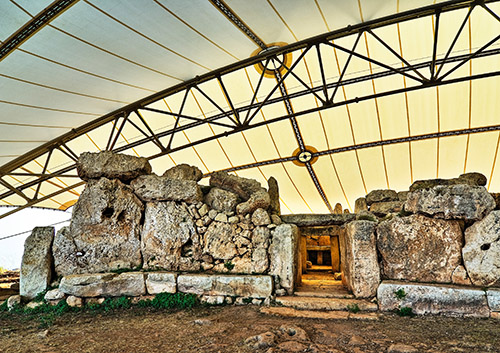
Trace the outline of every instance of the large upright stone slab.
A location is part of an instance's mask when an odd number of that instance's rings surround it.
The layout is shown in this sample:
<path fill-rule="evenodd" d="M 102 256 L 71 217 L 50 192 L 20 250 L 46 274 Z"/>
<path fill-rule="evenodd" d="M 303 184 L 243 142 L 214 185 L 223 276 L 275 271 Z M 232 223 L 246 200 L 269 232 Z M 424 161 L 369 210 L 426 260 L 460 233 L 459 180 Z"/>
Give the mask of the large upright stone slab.
<path fill-rule="evenodd" d="M 451 283 L 454 270 L 461 264 L 461 248 L 463 244 L 462 233 L 459 222 L 430 218 L 419 214 L 406 217 L 397 217 L 380 223 L 377 229 L 377 243 L 379 252 L 381 256 L 381 267 L 383 278 L 421 282 L 430 282 Z"/>
<path fill-rule="evenodd" d="M 103 177 L 110 179 L 119 179 L 126 182 L 136 178 L 140 175 L 150 174 L 152 169 L 146 158 L 114 153 L 110 151 L 103 151 L 97 153 L 85 152 L 81 154 L 77 162 L 77 172 L 80 178 L 87 181 L 91 179 L 97 179 Z"/>
<path fill-rule="evenodd" d="M 360 298 L 367 298 L 375 296 L 378 285 L 380 281 L 380 271 L 377 256 L 375 230 L 377 224 L 374 222 L 363 220 L 354 221 L 346 225 L 344 231 L 344 244 L 343 242 L 345 257 L 343 263 L 344 276 L 349 290 L 351 290 L 355 297 Z"/>
<path fill-rule="evenodd" d="M 63 277 L 58 290 L 68 295 L 72 295 L 78 297 L 108 297 L 129 296 L 138 296 L 146 294 L 145 279 L 145 274 L 141 272 L 128 272 L 120 274 L 110 273 L 105 273 L 83 274 L 71 275 Z"/>
<path fill-rule="evenodd" d="M 174 202 L 171 201 L 167 202 L 147 202 L 141 240 L 141 245 L 143 260 L 143 267 L 146 269 L 162 269 L 171 271 L 180 270 L 196 270 L 199 268 L 190 268 L 192 262 L 192 258 L 198 258 L 200 253 L 200 243 L 199 238 L 196 232 L 194 223 L 188 211 L 184 207 Z M 190 256 L 187 256 L 188 251 L 190 251 Z"/>
<path fill-rule="evenodd" d="M 465 267 L 473 284 L 477 286 L 500 286 L 500 211 L 493 211 L 482 220 L 475 223 L 465 231 L 465 245 L 462 250 Z"/>
<path fill-rule="evenodd" d="M 489 317 L 490 313 L 485 291 L 480 289 L 449 285 L 445 285 L 383 281 L 380 285 L 377 292 L 377 299 L 380 311 L 390 311 L 399 310 L 404 307 L 411 308 L 414 313 L 419 315 L 434 314 L 440 314 L 450 316 L 479 317 Z"/>
<path fill-rule="evenodd" d="M 299 231 L 297 226 L 289 224 L 283 224 L 276 227 L 271 233 L 272 240 L 269 249 L 270 267 L 269 274 L 273 275 L 277 283 L 291 295 L 296 284 L 296 278 L 299 274 Z"/>
<path fill-rule="evenodd" d="M 196 274 L 185 274 L 178 276 L 177 281 L 178 291 L 184 293 L 191 293 L 199 295 L 205 295 L 216 296 L 218 295 L 256 298 L 265 298 L 271 295 L 273 287 L 271 277 L 263 275 L 218 275 Z"/>
<path fill-rule="evenodd" d="M 20 294 L 23 298 L 28 300 L 32 299 L 39 293 L 47 289 L 50 284 L 52 271 L 52 255 L 51 250 L 55 232 L 54 227 L 36 227 L 25 241 L 20 274 Z"/>
<path fill-rule="evenodd" d="M 279 198 L 279 186 L 277 181 L 274 177 L 270 177 L 267 182 L 268 182 L 268 191 L 270 198 L 270 208 L 269 210 L 271 214 L 281 215 L 280 203 Z"/>
<path fill-rule="evenodd" d="M 495 208 L 495 202 L 493 198 L 483 186 L 472 186 L 464 184 L 445 186 L 439 185 L 429 189 L 419 189 L 408 194 L 404 209 L 409 212 L 426 214 L 436 218 L 449 219 L 475 220 L 480 220 Z"/>
<path fill-rule="evenodd" d="M 92 179 L 88 183 L 74 207 L 70 228 L 65 228 L 58 232 L 54 240 L 53 253 L 56 271 L 59 276 L 81 273 L 103 272 L 120 269 L 130 269 L 142 265 L 142 260 L 140 249 L 140 238 L 143 204 L 133 193 L 130 187 L 115 179 L 111 180 L 104 178 L 98 180 Z"/>
<path fill-rule="evenodd" d="M 154 174 L 140 176 L 133 180 L 130 184 L 137 196 L 142 200 L 147 202 L 152 201 L 184 201 L 190 203 L 198 202 L 203 200 L 203 195 L 199 185 L 194 180 L 174 179 L 166 177 L 161 177 Z"/>

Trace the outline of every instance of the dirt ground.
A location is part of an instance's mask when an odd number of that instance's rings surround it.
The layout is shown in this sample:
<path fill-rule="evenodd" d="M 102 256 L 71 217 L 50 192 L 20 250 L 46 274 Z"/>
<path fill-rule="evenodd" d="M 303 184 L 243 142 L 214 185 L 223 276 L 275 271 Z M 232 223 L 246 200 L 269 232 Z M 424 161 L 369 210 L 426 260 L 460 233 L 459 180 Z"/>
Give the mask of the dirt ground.
<path fill-rule="evenodd" d="M 228 306 L 224 307 L 206 307 L 183 311 L 167 311 L 139 308 L 103 313 L 68 313 L 58 318 L 50 329 L 39 329 L 37 320 L 29 321 L 17 315 L 0 318 L 0 352 L 164 352 L 348 352 L 352 353 L 371 352 L 387 352 L 392 345 L 392 352 L 401 352 L 393 344 L 403 344 L 413 347 L 413 352 L 500 352 L 500 321 L 492 319 L 465 319 L 434 317 L 401 317 L 391 314 L 384 315 L 377 321 L 298 319 L 264 315 L 254 306 Z M 244 343 L 246 338 L 266 332 L 276 333 L 276 346 L 272 348 L 254 348 Z M 282 326 L 289 327 L 299 327 L 305 330 L 308 337 L 295 337 L 279 333 Z"/>

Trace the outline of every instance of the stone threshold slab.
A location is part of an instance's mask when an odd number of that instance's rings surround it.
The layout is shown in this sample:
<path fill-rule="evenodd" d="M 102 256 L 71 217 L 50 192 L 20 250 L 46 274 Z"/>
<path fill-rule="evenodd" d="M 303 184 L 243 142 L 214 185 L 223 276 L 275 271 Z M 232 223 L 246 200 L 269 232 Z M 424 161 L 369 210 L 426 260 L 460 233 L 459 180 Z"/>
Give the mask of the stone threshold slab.
<path fill-rule="evenodd" d="M 277 297 L 276 302 L 284 306 L 302 310 L 311 310 L 334 311 L 344 311 L 348 310 L 348 307 L 358 307 L 360 311 L 378 311 L 378 305 L 367 300 L 353 299 L 331 298 L 313 297 L 285 296 L 281 297 Z"/>
<path fill-rule="evenodd" d="M 381 311 L 396 311 L 404 307 L 411 308 L 414 313 L 419 315 L 432 314 L 434 315 L 439 314 L 448 316 L 471 317 L 490 317 L 490 309 L 488 303 L 488 290 L 483 290 L 476 287 L 470 287 L 441 284 L 417 283 L 412 283 L 392 281 L 384 281 L 378 286 L 377 297 L 378 303 Z M 493 301 L 492 297 L 489 301 Z"/>
<path fill-rule="evenodd" d="M 354 313 L 346 311 L 324 311 L 304 310 L 300 310 L 288 307 L 265 307 L 260 309 L 260 312 L 264 314 L 271 315 L 287 317 L 307 318 L 316 319 L 343 320 L 379 320 L 379 314 L 374 312 L 368 313 Z"/>

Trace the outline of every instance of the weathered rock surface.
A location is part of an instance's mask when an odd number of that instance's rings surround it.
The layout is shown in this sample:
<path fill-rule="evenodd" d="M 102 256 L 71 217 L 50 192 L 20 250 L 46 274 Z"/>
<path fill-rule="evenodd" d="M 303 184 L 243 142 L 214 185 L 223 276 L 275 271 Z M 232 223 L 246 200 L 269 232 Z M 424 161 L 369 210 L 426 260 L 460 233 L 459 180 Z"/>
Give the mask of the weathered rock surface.
<path fill-rule="evenodd" d="M 281 215 L 280 203 L 279 198 L 279 188 L 277 180 L 273 177 L 270 177 L 267 182 L 268 182 L 268 191 L 270 198 L 270 206 L 269 210 L 272 215 Z"/>
<path fill-rule="evenodd" d="M 162 176 L 170 179 L 191 180 L 197 182 L 202 179 L 203 174 L 200 169 L 195 166 L 191 166 L 187 164 L 180 164 L 171 168 L 164 172 Z"/>
<path fill-rule="evenodd" d="M 15 307 L 21 305 L 21 296 L 19 295 L 12 295 L 14 296 L 10 296 L 7 300 L 7 307 L 10 311 L 11 310 Z"/>
<path fill-rule="evenodd" d="M 211 256 L 217 259 L 229 260 L 237 255 L 236 247 L 233 241 L 233 225 L 226 223 L 216 222 L 212 222 L 204 235 L 204 244 L 203 253 Z"/>
<path fill-rule="evenodd" d="M 300 227 L 322 226 L 331 225 L 342 225 L 349 222 L 355 220 L 356 216 L 355 214 L 294 214 L 292 215 L 282 215 L 281 218 L 283 222 L 296 225 Z"/>
<path fill-rule="evenodd" d="M 270 197 L 268 193 L 263 189 L 260 191 L 256 192 L 251 195 L 248 201 L 241 203 L 237 205 L 236 210 L 238 214 L 246 214 L 251 213 L 260 208 L 267 209 L 270 205 Z"/>
<path fill-rule="evenodd" d="M 374 203 L 370 206 L 370 212 L 379 217 L 383 217 L 388 214 L 393 213 L 397 213 L 401 211 L 403 207 L 403 202 L 399 201 L 386 201 L 382 202 L 378 202 Z"/>
<path fill-rule="evenodd" d="M 439 185 L 444 186 L 463 184 L 473 186 L 485 186 L 487 182 L 486 177 L 480 173 L 472 172 L 470 173 L 466 173 L 461 175 L 457 178 L 449 179 L 439 179 L 419 180 L 414 182 L 410 187 L 410 192 L 412 192 L 421 189 L 429 189 Z"/>
<path fill-rule="evenodd" d="M 20 274 L 20 295 L 25 299 L 31 300 L 39 293 L 47 289 L 51 282 L 52 268 L 52 257 L 51 250 L 55 231 L 53 227 L 36 227 L 25 241 Z"/>
<path fill-rule="evenodd" d="M 362 197 L 357 199 L 356 198 L 354 213 L 356 213 L 356 214 L 362 211 L 368 211 L 368 207 L 366 202 L 366 198 Z"/>
<path fill-rule="evenodd" d="M 465 266 L 473 284 L 477 286 L 500 286 L 500 211 L 493 211 L 482 220 L 475 223 L 465 231 L 465 245 L 462 250 L 463 257 Z"/>
<path fill-rule="evenodd" d="M 83 299 L 79 297 L 71 295 L 66 299 L 68 306 L 73 307 L 82 307 L 83 305 Z"/>
<path fill-rule="evenodd" d="M 452 276 L 452 283 L 454 284 L 461 285 L 469 286 L 473 285 L 464 266 L 460 265 L 453 271 Z"/>
<path fill-rule="evenodd" d="M 132 192 L 131 188 L 116 179 L 112 180 L 102 178 L 98 180 L 90 180 L 74 207 L 70 229 L 64 228 L 59 231 L 54 239 L 53 252 L 55 268 L 58 275 L 63 276 L 70 274 L 100 272 L 126 268 L 134 268 L 142 264 L 140 245 L 141 220 L 143 209 L 143 204 Z"/>
<path fill-rule="evenodd" d="M 440 314 L 452 316 L 481 317 L 489 317 L 490 312 L 487 301 L 486 294 L 483 290 L 449 285 L 444 285 L 385 281 L 380 284 L 377 293 L 377 299 L 380 311 L 391 311 L 406 307 L 412 308 L 413 312 L 418 315 L 433 314 Z M 400 293 L 399 299 L 396 293 Z"/>
<path fill-rule="evenodd" d="M 169 293 L 176 293 L 177 289 L 177 274 L 169 272 L 154 272 L 146 274 L 146 289 L 148 294 Z"/>
<path fill-rule="evenodd" d="M 61 292 L 78 297 L 113 297 L 125 295 L 126 296 L 138 296 L 146 294 L 145 279 L 145 274 L 140 272 L 128 272 L 120 274 L 108 273 L 80 274 L 66 276 L 62 278 L 59 289 Z"/>
<path fill-rule="evenodd" d="M 198 236 L 195 230 L 195 226 L 189 212 L 183 207 L 174 202 L 171 201 L 167 202 L 151 202 L 147 203 L 141 240 L 141 245 L 143 260 L 143 267 L 146 269 L 180 270 L 182 264 L 189 264 L 189 260 L 183 258 L 189 257 L 187 253 L 191 250 L 191 255 L 195 257 L 199 256 L 199 251 L 192 251 L 200 248 Z"/>
<path fill-rule="evenodd" d="M 271 244 L 269 248 L 270 266 L 269 273 L 274 276 L 278 284 L 291 295 L 293 292 L 296 281 L 296 276 L 298 276 L 299 266 L 299 232 L 297 226 L 290 224 L 283 224 L 278 226 L 271 232 L 272 236 Z"/>
<path fill-rule="evenodd" d="M 210 189 L 209 193 L 205 197 L 205 203 L 211 207 L 211 208 L 221 212 L 234 212 L 239 201 L 238 195 L 232 192 L 228 191 L 215 187 Z"/>
<path fill-rule="evenodd" d="M 344 273 L 348 287 L 357 298 L 366 298 L 375 296 L 378 285 L 380 281 L 380 271 L 377 256 L 375 231 L 377 223 L 373 222 L 360 220 L 362 221 L 354 221 L 346 225 L 344 233 L 345 243 Z"/>
<path fill-rule="evenodd" d="M 252 235 L 252 247 L 253 249 L 251 261 L 253 273 L 263 273 L 267 271 L 269 266 L 268 249 L 270 244 L 270 240 L 271 232 L 268 228 L 264 227 L 258 227 L 253 230 Z"/>
<path fill-rule="evenodd" d="M 495 202 L 495 210 L 500 210 L 500 193 L 490 193 L 490 194 L 493 198 Z"/>
<path fill-rule="evenodd" d="M 152 169 L 146 158 L 138 157 L 122 154 L 118 154 L 108 151 L 104 151 L 96 153 L 86 152 L 81 154 L 77 162 L 77 171 L 80 178 L 86 181 L 103 177 L 110 179 L 119 179 L 126 182 L 136 178 L 141 175 L 150 174 Z"/>
<path fill-rule="evenodd" d="M 184 201 L 190 203 L 198 202 L 203 200 L 203 195 L 199 186 L 196 181 L 192 180 L 177 179 L 173 179 L 166 177 L 162 177 L 152 174 L 138 177 L 131 182 L 131 186 L 138 197 L 142 200 L 147 202 L 152 201 Z"/>
<path fill-rule="evenodd" d="M 245 340 L 245 344 L 253 348 L 254 349 L 263 349 L 271 347 L 274 347 L 276 344 L 276 337 L 274 333 L 270 332 L 266 332 L 261 334 L 249 337 Z"/>
<path fill-rule="evenodd" d="M 461 264 L 462 232 L 458 221 L 449 221 L 431 218 L 421 215 L 412 215 L 407 217 L 398 217 L 380 223 L 377 229 L 377 243 L 379 252 L 381 256 L 381 268 L 383 278 L 423 282 L 432 282 L 451 283 L 452 275 L 457 266 Z"/>
<path fill-rule="evenodd" d="M 365 198 L 366 198 L 366 204 L 369 206 L 376 202 L 398 201 L 398 195 L 396 191 L 388 189 L 383 189 L 379 190 L 374 190 L 368 193 Z"/>
<path fill-rule="evenodd" d="M 258 208 L 253 212 L 252 217 L 252 223 L 257 226 L 261 226 L 270 224 L 271 220 L 267 211 L 261 208 Z"/>
<path fill-rule="evenodd" d="M 487 290 L 487 298 L 489 307 L 491 311 L 496 312 L 500 312 L 500 288 L 492 288 Z"/>
<path fill-rule="evenodd" d="M 209 182 L 211 186 L 217 187 L 231 192 L 235 193 L 245 201 L 249 199 L 252 194 L 260 191 L 265 190 L 259 182 L 255 180 L 249 179 L 228 174 L 227 172 L 216 172 L 212 174 Z"/>
<path fill-rule="evenodd" d="M 255 298 L 265 298 L 271 295 L 272 291 L 272 277 L 263 275 L 246 275 L 242 276 L 234 275 L 216 275 L 194 274 L 185 274 L 177 276 L 178 292 L 215 296 L 221 295 L 226 296 L 233 296 Z"/>
<path fill-rule="evenodd" d="M 66 295 L 57 288 L 50 290 L 45 294 L 44 299 L 47 301 L 52 301 L 64 299 Z"/>
<path fill-rule="evenodd" d="M 480 220 L 495 208 L 495 203 L 493 198 L 483 186 L 473 186 L 462 184 L 457 185 L 445 186 L 439 185 L 430 189 L 419 189 L 409 193 L 405 206 L 405 210 L 409 212 L 426 214 L 438 218 L 449 219 Z"/>

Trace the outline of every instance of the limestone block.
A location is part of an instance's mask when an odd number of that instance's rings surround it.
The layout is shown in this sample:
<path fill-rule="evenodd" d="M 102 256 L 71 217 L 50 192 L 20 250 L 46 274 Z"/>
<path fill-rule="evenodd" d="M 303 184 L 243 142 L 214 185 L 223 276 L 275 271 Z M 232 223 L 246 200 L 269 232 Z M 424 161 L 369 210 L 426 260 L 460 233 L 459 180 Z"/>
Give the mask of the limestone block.
<path fill-rule="evenodd" d="M 44 299 L 47 301 L 52 301 L 64 299 L 66 295 L 57 288 L 56 288 L 49 291 L 45 294 Z"/>
<path fill-rule="evenodd" d="M 461 285 L 469 286 L 473 285 L 464 266 L 460 265 L 453 271 L 452 276 L 452 283 L 454 284 Z"/>
<path fill-rule="evenodd" d="M 180 164 L 171 168 L 164 172 L 162 176 L 170 179 L 191 180 L 197 182 L 202 179 L 203 174 L 200 169 L 195 166 L 191 166 L 187 164 Z"/>
<path fill-rule="evenodd" d="M 122 274 L 108 273 L 80 274 L 71 275 L 63 277 L 60 284 L 59 290 L 65 294 L 80 297 L 116 297 L 124 295 L 127 296 L 137 296 L 146 294 L 145 279 L 145 274 L 141 272 L 127 272 Z"/>
<path fill-rule="evenodd" d="M 142 264 L 140 245 L 141 220 L 144 207 L 142 203 L 133 193 L 130 187 L 116 179 L 112 180 L 102 178 L 98 180 L 90 180 L 74 207 L 70 228 L 64 228 L 57 233 L 54 240 L 53 251 L 56 273 L 62 277 L 69 274 L 103 272 L 112 270 L 136 268 Z"/>
<path fill-rule="evenodd" d="M 377 299 L 380 311 L 391 311 L 406 307 L 412 308 L 413 312 L 418 315 L 433 314 L 441 314 L 451 316 L 482 317 L 489 317 L 490 313 L 485 292 L 480 289 L 448 285 L 413 283 L 387 281 L 383 281 L 380 285 L 377 292 Z"/>
<path fill-rule="evenodd" d="M 377 224 L 374 222 L 361 220 L 359 221 L 354 221 L 346 225 L 344 234 L 345 244 L 345 260 L 344 275 L 346 279 L 348 287 L 357 298 L 366 298 L 375 296 L 378 285 L 380 281 L 380 271 L 377 256 L 375 230 Z"/>
<path fill-rule="evenodd" d="M 249 199 L 253 193 L 264 190 L 262 186 L 258 181 L 251 179 L 244 178 L 229 174 L 226 172 L 214 172 L 211 176 L 209 181 L 210 185 L 216 187 L 232 192 L 236 194 L 245 201 Z"/>
<path fill-rule="evenodd" d="M 369 206 L 376 202 L 397 201 L 399 200 L 397 192 L 393 190 L 387 189 L 383 189 L 379 190 L 374 190 L 367 194 L 366 197 L 366 204 Z"/>
<path fill-rule="evenodd" d="M 255 298 L 264 298 L 272 294 L 272 277 L 263 275 L 218 275 L 196 274 L 186 274 L 177 276 L 178 292 L 189 293 L 193 293 L 198 295 L 223 296 L 233 296 Z"/>
<path fill-rule="evenodd" d="M 215 210 L 222 212 L 234 212 L 239 201 L 239 196 L 233 192 L 227 191 L 213 186 L 205 197 L 205 203 Z"/>
<path fill-rule="evenodd" d="M 237 255 L 237 250 L 233 240 L 233 234 L 235 231 L 235 225 L 226 223 L 222 223 L 213 221 L 210 225 L 204 235 L 204 243 L 203 254 L 211 255 L 215 259 L 229 260 Z"/>
<path fill-rule="evenodd" d="M 272 239 L 269 248 L 270 267 L 269 274 L 273 275 L 277 279 L 277 283 L 291 295 L 296 284 L 296 278 L 299 274 L 300 270 L 299 265 L 299 232 L 297 226 L 289 224 L 283 224 L 276 227 L 271 233 Z"/>
<path fill-rule="evenodd" d="M 281 218 L 284 223 L 294 224 L 300 227 L 325 226 L 330 225 L 342 225 L 349 222 L 355 220 L 356 216 L 355 214 L 294 214 L 292 215 L 282 215 Z"/>
<path fill-rule="evenodd" d="M 10 311 L 11 310 L 16 306 L 22 305 L 21 304 L 21 296 L 19 295 L 12 295 L 14 296 L 10 296 L 7 300 L 7 307 Z"/>
<path fill-rule="evenodd" d="M 83 300 L 82 298 L 71 295 L 66 299 L 68 306 L 73 307 L 82 307 L 83 305 Z"/>
<path fill-rule="evenodd" d="M 260 208 L 267 209 L 270 205 L 270 197 L 268 193 L 263 189 L 259 191 L 252 194 L 248 200 L 248 201 L 241 203 L 236 206 L 236 212 L 239 214 L 247 214 L 251 213 Z"/>
<path fill-rule="evenodd" d="M 150 175 L 143 175 L 133 180 L 130 184 L 137 196 L 142 200 L 147 202 L 152 201 L 184 201 L 190 203 L 195 203 L 203 200 L 203 195 L 199 186 L 196 181 L 192 180 L 177 179 L 173 179 L 166 177 L 162 177 L 152 174 Z"/>
<path fill-rule="evenodd" d="M 277 180 L 273 177 L 270 177 L 267 182 L 268 182 L 268 191 L 270 198 L 270 206 L 269 210 L 272 215 L 281 215 L 280 203 L 279 198 L 279 188 Z"/>
<path fill-rule="evenodd" d="M 397 213 L 401 211 L 403 207 L 404 203 L 398 200 L 399 201 L 389 201 L 379 202 L 373 203 L 370 207 L 370 212 L 379 217 L 383 217 L 388 214 L 393 213 Z"/>
<path fill-rule="evenodd" d="M 357 199 L 356 198 L 354 213 L 356 213 L 356 214 L 362 211 L 367 211 L 368 209 L 367 203 L 366 202 L 366 198 L 362 197 Z"/>
<path fill-rule="evenodd" d="M 419 189 L 409 193 L 405 206 L 406 211 L 414 213 L 421 213 L 430 215 L 436 218 L 449 219 L 480 220 L 495 208 L 495 202 L 493 198 L 483 186 L 472 186 L 464 184 L 458 184 L 447 186 L 439 185 L 429 189 Z"/>
<path fill-rule="evenodd" d="M 421 189 L 430 189 L 434 187 L 439 185 L 443 186 L 463 184 L 473 186 L 485 186 L 487 182 L 486 177 L 480 173 L 473 172 L 469 173 L 461 174 L 458 178 L 448 179 L 440 179 L 420 180 L 416 181 L 411 185 L 409 190 L 412 192 Z"/>
<path fill-rule="evenodd" d="M 109 151 L 104 151 L 96 153 L 86 152 L 81 154 L 77 162 L 77 172 L 80 178 L 86 181 L 103 177 L 110 179 L 119 179 L 126 182 L 136 178 L 137 176 L 151 173 L 152 168 L 146 158 L 114 153 Z"/>
<path fill-rule="evenodd" d="M 487 297 L 488 303 L 490 310 L 496 312 L 500 312 L 500 289 L 498 288 L 492 288 L 487 290 Z"/>
<path fill-rule="evenodd" d="M 409 191 L 400 191 L 402 192 L 398 192 L 398 197 L 399 201 L 404 202 L 402 203 L 406 202 Z"/>
<path fill-rule="evenodd" d="M 52 272 L 52 245 L 54 238 L 55 229 L 52 227 L 36 227 L 25 241 L 20 274 L 20 295 L 25 299 L 31 300 L 39 293 L 45 290 L 50 284 Z"/>
<path fill-rule="evenodd" d="M 271 220 L 267 211 L 261 208 L 258 208 L 253 212 L 252 217 L 252 223 L 257 226 L 261 226 L 270 224 Z"/>
<path fill-rule="evenodd" d="M 146 288 L 148 294 L 156 294 L 165 292 L 166 293 L 176 293 L 177 289 L 177 274 L 169 272 L 152 272 L 146 274 Z"/>
<path fill-rule="evenodd" d="M 418 282 L 431 282 L 450 283 L 452 279 L 452 274 L 461 262 L 462 232 L 458 221 L 450 221 L 431 218 L 418 214 L 405 217 L 397 217 L 380 223 L 377 229 L 377 244 L 381 259 L 382 278 L 413 281 Z"/>
<path fill-rule="evenodd" d="M 482 220 L 475 223 L 465 231 L 465 245 L 462 250 L 463 257 L 465 266 L 473 284 L 477 286 L 500 286 L 500 211 L 493 211 Z"/>
<path fill-rule="evenodd" d="M 143 260 L 143 267 L 146 269 L 154 269 L 158 268 L 168 270 L 178 270 L 181 262 L 181 258 L 186 257 L 188 251 L 187 247 L 191 247 L 192 255 L 195 256 L 199 255 L 200 249 L 198 234 L 197 236 L 194 223 L 189 213 L 185 208 L 172 201 L 166 202 L 147 202 L 146 207 L 144 222 L 141 239 L 141 245 Z"/>

